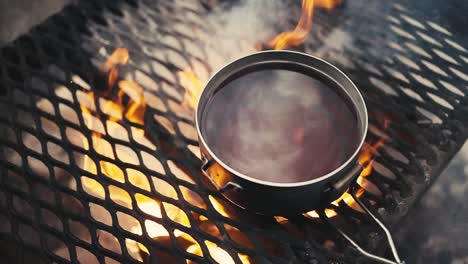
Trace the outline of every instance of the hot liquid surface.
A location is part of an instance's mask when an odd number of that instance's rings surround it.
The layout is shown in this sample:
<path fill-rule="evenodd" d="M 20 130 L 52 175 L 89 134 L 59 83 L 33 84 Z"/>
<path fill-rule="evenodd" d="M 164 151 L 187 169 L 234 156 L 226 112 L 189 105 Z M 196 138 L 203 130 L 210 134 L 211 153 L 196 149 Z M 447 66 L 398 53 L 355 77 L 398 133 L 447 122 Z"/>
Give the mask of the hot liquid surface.
<path fill-rule="evenodd" d="M 359 134 L 357 117 L 348 99 L 338 93 L 333 89 L 319 81 L 301 73 L 284 70 L 266 70 L 249 73 L 229 83 L 215 94 L 205 109 L 201 127 L 205 140 L 216 155 L 229 166 L 245 175 L 262 180 L 280 183 L 300 182 L 317 178 L 336 169 L 348 159 L 359 144 Z"/>

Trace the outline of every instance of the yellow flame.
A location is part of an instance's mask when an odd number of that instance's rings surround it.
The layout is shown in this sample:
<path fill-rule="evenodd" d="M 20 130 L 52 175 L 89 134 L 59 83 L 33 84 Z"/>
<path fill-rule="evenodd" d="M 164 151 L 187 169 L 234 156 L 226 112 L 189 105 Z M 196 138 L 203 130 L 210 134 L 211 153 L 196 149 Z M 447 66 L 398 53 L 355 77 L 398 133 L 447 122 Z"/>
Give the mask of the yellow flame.
<path fill-rule="evenodd" d="M 136 83 L 126 80 L 120 80 L 117 84 L 118 92 L 115 100 L 100 98 L 100 107 L 102 112 L 109 116 L 105 122 L 108 134 L 118 139 L 129 141 L 127 129 L 117 123 L 123 122 L 123 117 L 134 123 L 144 125 L 144 117 L 146 106 L 143 88 Z M 115 159 L 114 155 L 124 162 L 132 164 L 139 164 L 138 156 L 129 148 L 115 148 L 102 137 L 104 130 L 98 129 L 101 122 L 85 104 L 80 105 L 84 122 L 92 132 L 93 148 L 96 152 L 111 159 Z M 187 227 L 191 226 L 189 219 L 183 210 L 169 203 L 162 203 L 154 199 L 141 194 L 135 194 L 137 207 L 145 213 L 162 219 L 162 206 L 171 220 Z M 119 182 L 125 183 L 125 174 L 124 170 L 111 162 L 103 160 L 99 161 L 92 160 L 89 156 L 85 156 L 82 165 L 85 170 L 97 176 L 97 168 L 99 168 L 103 176 L 111 178 Z M 109 95 L 118 79 L 118 73 L 117 66 L 124 65 L 128 62 L 129 56 L 127 49 L 120 48 L 113 52 L 109 59 L 103 64 L 103 71 L 108 73 L 108 92 L 104 95 Z M 130 183 L 142 189 L 150 190 L 148 179 L 143 172 L 133 169 L 127 169 L 127 175 Z M 82 177 L 82 182 L 87 192 L 98 197 L 105 198 L 105 189 L 97 180 L 87 177 Z M 144 227 L 149 236 L 154 238 L 159 237 L 169 236 L 168 230 L 156 221 L 145 220 Z M 120 204 L 124 204 L 131 208 L 132 200 L 129 194 L 124 190 L 110 185 L 109 192 L 112 200 L 118 200 Z M 133 139 L 154 149 L 154 145 L 144 137 L 144 130 L 139 128 L 131 127 Z M 140 243 L 135 243 L 132 249 L 149 253 L 148 249 Z M 136 225 L 131 229 L 135 233 L 142 233 L 141 225 Z M 184 236 L 188 241 L 197 242 L 180 232 L 173 232 L 177 236 Z M 162 190 L 158 190 L 166 196 L 175 196 L 178 194 Z M 86 94 L 92 102 L 95 94 L 90 91 Z M 124 95 L 129 98 L 124 105 Z M 87 142 L 87 138 L 83 138 L 83 145 Z M 176 199 L 178 197 L 170 197 Z"/>
<path fill-rule="evenodd" d="M 271 40 L 270 39 L 269 45 L 273 47 L 277 50 L 281 50 L 292 46 L 296 46 L 303 43 L 310 31 L 312 26 L 312 22 L 314 7 L 314 0 L 303 0 L 302 5 L 302 14 L 300 19 L 297 25 L 293 31 L 285 32 L 281 33 Z"/>
<path fill-rule="evenodd" d="M 385 139 L 382 138 L 372 145 L 365 145 L 362 150 L 358 158 L 358 162 L 361 166 L 365 166 L 363 170 L 357 179 L 357 183 L 362 187 L 356 192 L 356 196 L 359 197 L 363 195 L 365 191 L 366 187 L 365 181 L 363 179 L 371 174 L 373 169 L 373 165 L 376 153 L 378 149 L 382 147 L 385 143 Z M 339 202 L 343 201 L 350 207 L 354 209 L 363 212 L 362 208 L 358 205 L 352 196 L 347 192 L 331 203 L 334 205 L 339 207 Z M 332 209 L 326 209 L 325 212 L 326 216 L 329 218 L 333 217 L 337 215 L 336 211 Z M 306 215 L 315 218 L 320 217 L 316 211 L 312 211 L 305 214 Z M 388 119 L 384 119 L 384 123 L 385 129 L 388 125 Z"/>
<path fill-rule="evenodd" d="M 312 23 L 314 12 L 315 7 L 328 9 L 329 10 L 337 6 L 342 1 L 336 0 L 302 0 L 302 12 L 301 17 L 298 23 L 293 31 L 283 32 L 279 34 L 267 43 L 276 50 L 282 50 L 291 47 L 297 46 L 303 43 L 312 29 Z"/>
<path fill-rule="evenodd" d="M 183 106 L 191 109 L 195 109 L 199 98 L 203 89 L 203 83 L 201 79 L 197 77 L 195 73 L 190 67 L 178 73 L 180 78 L 182 87 L 185 89 L 183 104 Z"/>
<path fill-rule="evenodd" d="M 207 246 L 210 256 L 214 259 L 216 263 L 223 264 L 233 264 L 235 263 L 234 259 L 230 256 L 228 252 L 221 248 L 216 244 L 210 241 L 205 241 L 205 245 Z M 193 254 L 200 256 L 204 256 L 200 246 L 196 243 L 188 247 L 186 251 Z M 251 263 L 249 257 L 246 255 L 242 254 L 238 254 L 239 258 L 243 264 L 247 264 Z M 191 260 L 187 260 L 187 264 L 195 264 Z"/>
<path fill-rule="evenodd" d="M 117 48 L 103 65 L 103 71 L 107 73 L 108 73 L 108 86 L 109 88 L 113 86 L 118 77 L 118 71 L 117 66 L 120 65 L 125 65 L 128 61 L 129 57 L 129 53 L 127 49 L 123 48 Z"/>
<path fill-rule="evenodd" d="M 314 6 L 319 8 L 328 9 L 326 10 L 331 10 L 338 6 L 338 5 L 342 3 L 342 0 L 314 0 Z"/>
<path fill-rule="evenodd" d="M 102 111 L 110 116 L 108 120 L 115 122 L 121 121 L 126 110 L 126 118 L 134 123 L 143 124 L 143 116 L 145 111 L 146 105 L 143 94 L 143 89 L 138 84 L 125 80 L 121 80 L 118 84 L 119 89 L 118 98 L 114 101 L 107 99 L 103 99 L 100 106 Z M 109 72 L 109 83 L 115 83 L 119 75 L 111 75 L 117 73 L 117 65 L 124 65 L 128 62 L 129 56 L 128 50 L 123 48 L 117 48 L 103 65 L 103 71 Z M 85 105 L 80 105 L 84 120 L 89 129 L 93 131 L 93 137 L 97 139 L 103 136 L 99 133 L 94 131 L 96 119 Z M 99 153 L 108 156 L 113 156 L 113 151 L 108 144 L 93 144 L 94 149 Z M 126 136 L 126 130 L 121 131 L 117 125 L 109 125 L 108 132 L 112 135 L 121 134 L 121 138 Z M 102 170 L 109 175 L 118 175 L 115 168 L 109 166 L 108 163 L 100 163 L 103 164 Z M 123 105 L 123 95 L 127 95 L 130 99 L 128 105 Z M 126 157 L 127 161 L 135 158 L 127 153 L 120 153 Z M 89 167 L 91 163 L 89 159 L 85 159 L 84 164 L 85 169 Z M 90 91 L 87 94 L 90 98 L 94 98 L 94 93 Z M 108 91 L 113 87 L 109 84 Z M 134 163 L 139 162 L 136 159 Z M 87 140 L 84 137 L 83 141 Z M 111 121 L 109 124 L 113 124 Z"/>
<path fill-rule="evenodd" d="M 267 43 L 276 50 L 281 50 L 290 47 L 297 46 L 304 42 L 312 27 L 312 22 L 314 7 L 323 8 L 328 10 L 332 9 L 341 3 L 341 0 L 302 0 L 302 12 L 301 17 L 297 25 L 293 31 L 280 33 Z M 204 81 L 196 75 L 195 71 L 191 67 L 178 72 L 182 87 L 185 89 L 184 97 L 182 105 L 187 108 L 191 109 L 195 109 L 203 88 Z"/>
<path fill-rule="evenodd" d="M 103 100 L 104 103 L 100 105 L 101 111 L 109 115 L 110 124 L 121 122 L 124 116 L 131 122 L 143 125 L 146 103 L 144 99 L 143 90 L 137 83 L 121 79 L 118 83 L 118 98 L 114 100 Z M 314 6 L 330 9 L 337 5 L 338 0 L 303 0 L 302 7 L 302 13 L 299 23 L 293 31 L 282 33 L 270 41 L 270 45 L 277 49 L 282 49 L 301 44 L 305 39 L 311 30 Z M 146 196 L 137 194 L 135 198 L 137 205 L 142 211 L 155 217 L 161 218 L 162 214 L 162 205 L 170 219 L 190 228 L 190 223 L 187 216 L 181 209 L 171 205 L 165 206 L 158 201 Z M 186 69 L 178 73 L 185 92 L 182 106 L 191 109 L 195 109 L 200 95 L 203 89 L 203 82 L 192 69 Z M 103 72 L 108 73 L 107 91 L 111 91 L 118 79 L 119 75 L 118 66 L 127 64 L 129 57 L 128 50 L 123 48 L 117 48 L 103 65 Z M 124 173 L 122 169 L 107 161 L 96 161 L 103 174 L 121 182 L 125 181 Z M 204 241 L 212 258 L 219 263 L 235 263 L 228 253 L 213 242 Z M 151 237 L 168 236 L 168 231 L 161 225 L 153 221 L 145 221 L 144 227 Z M 98 127 L 95 122 L 99 121 L 86 106 L 80 105 L 85 122 L 91 131 Z M 83 176 L 83 184 L 89 189 L 99 192 L 100 196 L 104 197 L 104 189 L 98 182 Z M 97 140 L 93 146 L 95 151 L 106 156 L 114 156 L 113 149 Z M 144 190 L 146 186 L 146 178 L 143 173 L 132 173 L 127 176 L 133 178 L 132 183 L 138 185 Z M 86 156 L 83 161 L 83 169 L 97 175 L 96 163 L 92 159 Z M 219 201 L 210 195 L 210 201 L 215 209 L 223 216 L 230 217 L 226 209 Z M 187 248 L 188 252 L 202 256 L 202 251 L 197 242 L 188 236 L 187 240 L 194 243 Z M 130 153 L 116 151 L 118 156 L 131 163 L 138 163 L 138 159 Z M 131 206 L 132 202 L 128 195 L 116 191 L 111 197 L 117 197 Z M 107 125 L 109 134 L 119 134 L 121 130 L 117 125 Z M 242 263 L 250 263 L 249 256 L 239 254 Z M 92 131 L 93 138 L 101 138 L 103 131 L 98 132 Z M 137 242 L 137 248 L 149 254 L 148 249 Z M 325 213 L 330 217 L 336 213 L 329 209 Z M 136 129 L 138 135 L 144 136 L 144 130 Z M 125 105 L 123 103 L 125 94 L 129 99 Z M 91 92 L 87 93 L 92 99 L 95 95 Z M 184 233 L 177 233 L 176 236 L 184 236 Z M 346 196 L 342 198 L 345 202 L 349 200 Z M 83 138 L 83 144 L 88 142 Z M 135 230 L 137 234 L 142 230 Z M 138 224 L 135 229 L 141 228 Z"/>
<path fill-rule="evenodd" d="M 146 105 L 144 98 L 143 92 L 143 88 L 136 83 L 124 80 L 118 82 L 118 86 L 120 90 L 120 94 L 126 93 L 131 99 L 128 105 L 127 109 L 126 118 L 132 122 L 142 125 L 144 124 L 144 116 Z"/>
<path fill-rule="evenodd" d="M 210 195 L 209 198 L 210 201 L 216 211 L 225 217 L 231 217 L 232 219 L 232 216 L 230 216 L 225 207 L 214 197 Z"/>

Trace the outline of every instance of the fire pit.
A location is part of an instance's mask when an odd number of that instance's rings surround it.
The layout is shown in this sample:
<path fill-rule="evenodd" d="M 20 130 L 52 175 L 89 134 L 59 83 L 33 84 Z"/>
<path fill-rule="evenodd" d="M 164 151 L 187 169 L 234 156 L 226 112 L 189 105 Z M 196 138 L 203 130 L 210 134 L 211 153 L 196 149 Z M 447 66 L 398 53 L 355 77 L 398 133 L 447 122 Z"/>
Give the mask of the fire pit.
<path fill-rule="evenodd" d="M 201 163 L 193 117 L 193 109 L 204 83 L 212 73 L 229 60 L 254 51 L 263 42 L 265 48 L 285 48 L 281 41 L 267 42 L 277 34 L 294 28 L 301 15 L 301 5 L 284 6 L 208 1 L 171 1 L 159 2 L 130 0 L 86 1 L 69 5 L 61 12 L 0 50 L 0 150 L 0 252 L 13 262 L 58 263 L 329 263 L 359 263 L 368 261 L 359 251 L 365 251 L 380 255 L 391 255 L 384 243 L 385 235 L 353 198 L 360 197 L 366 207 L 392 229 L 396 228 L 412 206 L 436 178 L 467 138 L 467 110 L 468 52 L 459 40 L 459 33 L 403 1 L 374 3 L 359 0 L 345 2 L 331 11 L 326 4 L 314 11 L 314 25 L 299 21 L 299 31 L 313 27 L 306 41 L 289 47 L 324 58 L 342 68 L 360 88 L 369 110 L 369 132 L 360 159 L 368 165 L 350 190 L 326 209 L 289 218 L 260 216 L 238 209 L 221 196 L 199 171 Z M 243 15 L 246 22 L 252 17 L 266 16 L 272 9 L 290 22 L 261 25 L 265 31 L 247 30 L 241 26 L 229 27 Z M 339 234 L 342 230 L 363 247 L 356 248 Z"/>

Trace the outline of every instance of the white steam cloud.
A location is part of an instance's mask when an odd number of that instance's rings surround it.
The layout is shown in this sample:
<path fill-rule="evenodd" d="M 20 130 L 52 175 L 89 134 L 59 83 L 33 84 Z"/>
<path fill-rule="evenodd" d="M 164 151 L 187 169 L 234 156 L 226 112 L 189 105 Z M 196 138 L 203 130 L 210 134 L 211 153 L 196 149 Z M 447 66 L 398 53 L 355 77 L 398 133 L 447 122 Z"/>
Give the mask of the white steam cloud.
<path fill-rule="evenodd" d="M 256 45 L 269 40 L 280 32 L 275 27 L 287 20 L 290 10 L 284 1 L 258 0 L 252 1 L 242 0 L 232 6 L 222 5 L 213 10 L 206 18 L 205 22 L 211 26 L 210 33 L 203 36 L 203 40 L 207 45 L 209 64 L 215 72 L 227 63 L 235 59 L 256 51 Z"/>

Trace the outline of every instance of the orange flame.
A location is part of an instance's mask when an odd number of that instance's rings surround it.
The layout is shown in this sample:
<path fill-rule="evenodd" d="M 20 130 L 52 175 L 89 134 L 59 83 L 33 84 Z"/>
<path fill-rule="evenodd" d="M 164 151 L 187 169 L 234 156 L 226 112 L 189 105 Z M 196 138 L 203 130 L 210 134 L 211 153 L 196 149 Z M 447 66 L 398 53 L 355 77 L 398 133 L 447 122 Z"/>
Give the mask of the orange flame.
<path fill-rule="evenodd" d="M 342 0 L 315 0 L 314 5 L 316 7 L 325 9 L 329 11 L 333 9 L 342 3 Z"/>
<path fill-rule="evenodd" d="M 108 73 L 108 86 L 105 95 L 108 96 L 116 83 L 118 88 L 117 97 L 113 100 L 105 98 L 99 98 L 101 111 L 109 116 L 106 121 L 107 133 L 115 137 L 128 140 L 126 128 L 118 124 L 124 122 L 124 117 L 133 123 L 143 125 L 146 106 L 143 88 L 136 83 L 128 80 L 118 80 L 118 67 L 126 64 L 129 58 L 128 49 L 118 48 L 103 65 L 103 71 Z M 130 149 L 113 148 L 102 136 L 106 131 L 100 119 L 93 114 L 93 110 L 81 103 L 82 115 L 86 125 L 92 132 L 92 148 L 98 153 L 111 159 L 115 159 L 114 155 L 124 162 L 135 164 L 139 163 L 138 156 Z M 145 213 L 158 218 L 162 218 L 162 206 L 171 220 L 187 227 L 192 227 L 186 212 L 172 204 L 161 202 L 141 194 L 136 194 L 135 198 L 137 207 Z M 98 167 L 102 173 L 102 177 L 106 176 L 120 182 L 125 183 L 125 170 L 108 161 L 96 161 L 85 155 L 81 168 L 97 176 Z M 202 89 L 202 84 L 192 71 L 188 70 L 180 74 L 186 85 L 189 89 L 183 103 L 188 107 L 194 108 L 199 95 Z M 211 242 L 206 241 L 206 245 L 212 258 L 220 263 L 234 263 L 233 258 L 223 249 Z M 93 195 L 103 198 L 105 197 L 105 188 L 96 180 L 83 175 L 82 182 L 85 191 Z M 153 238 L 164 237 L 169 237 L 169 232 L 163 225 L 147 219 L 144 223 L 144 227 L 149 236 Z M 149 190 L 149 184 L 146 176 L 140 171 L 134 169 L 126 171 L 128 179 L 132 184 L 143 189 Z M 109 187 L 109 192 L 111 199 L 128 207 L 132 207 L 132 200 L 129 194 L 123 189 Z M 183 238 L 192 243 L 186 250 L 191 253 L 201 255 L 202 251 L 198 243 L 190 236 L 175 229 L 174 236 Z M 132 126 L 132 137 L 138 142 L 143 142 L 148 146 L 156 147 L 144 137 L 144 130 Z M 215 209 L 223 216 L 230 217 L 225 207 L 215 198 L 210 195 L 210 201 Z M 149 250 L 141 243 L 136 242 L 128 247 L 135 252 L 141 251 L 149 254 Z M 158 189 L 160 193 L 174 199 L 178 199 L 176 192 Z M 142 233 L 142 226 L 136 222 L 131 231 L 138 234 Z M 245 255 L 239 254 L 242 263 L 250 263 L 249 258 Z M 95 94 L 90 91 L 85 95 L 89 97 L 87 101 L 93 101 Z M 200 217 L 199 221 L 209 221 L 206 217 Z M 87 143 L 87 139 L 83 138 L 83 144 Z M 125 95 L 129 100 L 124 100 Z"/>
<path fill-rule="evenodd" d="M 117 66 L 120 65 L 124 65 L 128 62 L 129 56 L 128 50 L 124 48 L 117 48 L 105 63 L 103 66 L 103 71 L 108 73 L 108 88 L 110 89 L 114 85 L 116 80 L 118 77 L 118 71 Z"/>
<path fill-rule="evenodd" d="M 314 9 L 315 7 L 330 10 L 341 4 L 342 0 L 302 0 L 302 12 L 300 20 L 293 31 L 281 33 L 268 42 L 269 46 L 277 50 L 282 50 L 291 47 L 298 46 L 304 42 L 312 28 L 312 22 Z M 203 85 L 204 81 L 198 77 L 194 70 L 190 68 L 186 68 L 178 73 L 182 86 L 185 90 L 184 97 L 182 104 L 185 107 L 189 109 L 195 109 L 200 95 L 203 89 Z M 263 45 L 257 45 L 258 50 Z"/>
<path fill-rule="evenodd" d="M 268 42 L 269 46 L 273 47 L 276 50 L 282 50 L 291 47 L 297 46 L 303 43 L 312 29 L 312 23 L 314 12 L 314 7 L 323 8 L 328 10 L 332 9 L 341 3 L 341 0 L 302 0 L 302 12 L 301 17 L 298 23 L 293 31 L 283 32 L 278 35 Z"/>
<path fill-rule="evenodd" d="M 106 97 L 109 95 L 117 82 L 118 89 L 117 98 L 113 100 L 101 98 L 100 109 L 110 117 L 106 119 L 107 133 L 124 139 L 127 131 L 119 125 L 125 118 L 135 124 L 143 125 L 146 104 L 143 93 L 143 88 L 136 83 L 126 80 L 118 81 L 119 75 L 118 66 L 125 66 L 129 59 L 128 49 L 118 48 L 112 54 L 102 67 L 103 72 L 108 74 Z M 282 49 L 301 44 L 305 39 L 311 30 L 314 7 L 319 7 L 327 9 L 331 9 L 341 2 L 338 0 L 303 0 L 302 7 L 302 15 L 298 24 L 292 32 L 283 32 L 269 42 L 276 49 Z M 132 154 L 131 150 L 115 150 L 102 137 L 106 130 L 102 129 L 103 125 L 100 119 L 93 115 L 93 110 L 81 105 L 82 115 L 88 129 L 92 131 L 93 142 L 92 146 L 97 153 L 115 160 L 114 151 L 119 159 L 129 163 L 138 164 L 138 157 Z M 162 218 L 162 206 L 170 219 L 187 227 L 191 226 L 189 219 L 183 211 L 175 206 L 162 203 L 152 198 L 139 194 L 135 195 L 136 204 L 140 210 L 155 217 Z M 203 88 L 203 81 L 189 68 L 178 73 L 185 92 L 182 104 L 185 108 L 195 109 L 199 97 Z M 99 168 L 103 175 L 120 182 L 126 182 L 123 169 L 107 161 L 96 161 L 85 155 L 82 166 L 84 170 L 96 175 Z M 235 263 L 232 257 L 223 249 L 211 241 L 204 241 L 210 255 L 217 263 Z M 144 226 L 147 233 L 153 238 L 169 236 L 168 230 L 163 226 L 153 221 L 145 221 Z M 96 180 L 83 176 L 82 181 L 85 190 L 103 198 L 105 194 L 104 187 Z M 147 188 L 147 179 L 144 174 L 136 170 L 130 171 L 126 170 L 128 178 L 135 185 L 143 189 Z M 118 200 L 131 207 L 132 199 L 125 190 L 108 188 L 111 198 Z M 199 244 L 189 236 L 176 230 L 173 235 L 184 237 L 193 244 L 187 248 L 187 252 L 199 255 L 203 254 Z M 230 217 L 227 209 L 215 198 L 210 196 L 210 201 L 215 209 L 223 216 Z M 131 127 L 139 133 L 132 134 L 136 141 L 140 142 L 144 140 L 144 130 Z M 242 263 L 250 263 L 249 256 L 238 254 Z M 136 248 L 149 254 L 148 249 L 140 243 L 136 243 Z M 132 230 L 136 233 L 141 233 L 141 225 L 136 225 Z M 92 100 L 96 95 L 91 91 L 86 94 Z M 346 200 L 350 199 L 343 195 L 340 199 Z M 333 214 L 334 210 L 329 210 L 327 214 Z M 124 96 L 129 97 L 124 104 Z M 87 141 L 83 138 L 83 144 L 87 145 Z"/>
<path fill-rule="evenodd" d="M 115 50 L 103 66 L 103 71 L 108 73 L 108 85 L 106 95 L 110 94 L 116 83 L 118 88 L 117 98 L 113 100 L 105 98 L 99 98 L 101 111 L 110 117 L 105 120 L 108 134 L 120 139 L 129 140 L 127 130 L 117 123 L 123 122 L 124 117 L 132 123 L 143 125 L 146 106 L 143 88 L 135 82 L 124 80 L 117 81 L 119 76 L 117 66 L 123 66 L 128 62 L 129 54 L 127 49 L 121 48 Z M 83 118 L 88 129 L 92 131 L 93 148 L 98 154 L 114 159 L 114 148 L 101 136 L 105 132 L 102 121 L 92 114 L 92 110 L 82 103 L 81 108 Z M 170 204 L 162 204 L 154 199 L 137 193 L 135 199 L 140 210 L 153 216 L 161 218 L 161 207 L 163 206 L 169 218 L 183 225 L 190 227 L 190 223 L 186 214 L 179 208 Z M 124 169 L 108 161 L 96 161 L 85 155 L 82 166 L 84 170 L 96 175 L 98 165 L 103 176 L 97 175 L 101 177 L 106 176 L 120 182 L 125 183 Z M 104 199 L 105 195 L 104 187 L 97 181 L 84 175 L 81 181 L 86 192 Z M 149 190 L 148 178 L 140 171 L 126 169 L 127 175 L 130 182 L 140 188 Z M 109 191 L 112 200 L 131 208 L 132 200 L 130 196 L 125 190 L 110 186 Z M 129 148 L 116 148 L 115 153 L 120 161 L 133 164 L 139 164 L 138 156 Z M 169 236 L 167 230 L 161 225 L 153 221 L 146 220 L 145 229 L 151 237 Z M 136 127 L 131 127 L 133 139 L 138 142 L 143 142 L 151 148 L 155 149 L 154 145 L 144 137 L 144 130 Z M 134 248 L 148 252 L 147 248 L 137 242 Z M 137 224 L 131 230 L 136 233 L 141 233 L 141 226 Z M 90 91 L 86 94 L 92 102 L 95 94 Z M 170 195 L 170 191 L 158 190 L 166 195 Z M 123 104 L 125 95 L 128 99 L 127 104 Z M 87 143 L 87 139 L 83 138 L 83 144 Z"/>
<path fill-rule="evenodd" d="M 382 137 L 375 143 L 371 145 L 364 145 L 358 158 L 358 162 L 361 166 L 365 166 L 363 170 L 360 174 L 356 181 L 360 186 L 361 188 L 357 190 L 356 194 L 357 198 L 363 195 L 367 187 L 367 183 L 364 179 L 372 173 L 374 160 L 377 153 L 378 149 L 384 146 L 386 138 Z M 360 206 L 359 206 L 348 191 L 331 203 L 337 207 L 341 201 L 345 202 L 348 206 L 358 211 L 364 212 Z M 336 211 L 332 209 L 325 209 L 325 214 L 329 219 L 337 215 Z M 315 218 L 320 217 L 316 211 L 312 211 L 305 214 L 306 215 Z M 384 116 L 384 128 L 387 128 L 390 120 L 388 116 Z"/>
<path fill-rule="evenodd" d="M 121 102 L 124 94 L 127 94 L 131 99 L 127 107 L 126 118 L 132 122 L 142 125 L 144 124 L 144 116 L 146 105 L 143 94 L 143 88 L 138 85 L 137 83 L 124 80 L 118 82 L 118 86 L 120 90 L 119 93 L 119 102 Z"/>
<path fill-rule="evenodd" d="M 180 78 L 182 87 L 185 89 L 184 97 L 182 105 L 190 109 L 195 109 L 199 98 L 203 89 L 203 83 L 201 79 L 197 77 L 195 73 L 190 67 L 178 73 Z"/>
<path fill-rule="evenodd" d="M 123 121 L 124 117 L 132 123 L 143 125 L 146 104 L 143 93 L 143 88 L 136 83 L 126 80 L 118 81 L 119 75 L 118 66 L 123 66 L 129 61 L 129 55 L 128 50 L 123 48 L 117 48 L 103 66 L 103 71 L 108 74 L 107 86 L 107 96 L 117 83 L 118 91 L 116 100 L 103 99 L 100 105 L 101 111 L 108 115 L 107 133 L 120 135 L 123 139 L 125 132 L 118 124 Z M 338 0 L 303 0 L 302 7 L 302 13 L 299 23 L 292 32 L 283 32 L 268 43 L 276 49 L 283 49 L 301 44 L 306 38 L 311 30 L 314 7 L 332 9 L 341 2 Z M 169 204 L 165 205 L 149 197 L 136 194 L 135 199 L 140 210 L 153 216 L 161 218 L 162 205 L 170 219 L 190 228 L 190 222 L 186 214 L 180 209 Z M 83 117 L 89 129 L 93 131 L 93 148 L 97 153 L 114 159 L 114 149 L 101 138 L 105 130 L 98 128 L 103 125 L 97 117 L 93 116 L 92 110 L 81 104 Z M 185 92 L 182 104 L 185 108 L 195 109 L 199 97 L 203 88 L 203 81 L 189 68 L 178 73 Z M 125 179 L 123 170 L 112 163 L 107 161 L 96 161 L 103 175 L 124 183 Z M 205 241 L 207 247 L 212 258 L 219 263 L 234 263 L 232 257 L 223 249 L 214 243 Z M 161 225 L 152 221 L 145 221 L 146 232 L 152 237 L 168 236 L 168 230 Z M 82 182 L 86 189 L 101 197 L 105 196 L 104 187 L 98 181 L 84 176 Z M 111 197 L 131 206 L 133 201 L 125 190 L 108 188 Z M 138 187 L 145 188 L 146 177 L 139 171 L 127 172 L 128 178 L 133 178 L 132 183 L 137 183 Z M 138 164 L 138 157 L 125 150 L 115 150 L 118 158 L 127 162 Z M 185 237 L 194 244 L 186 248 L 188 252 L 199 255 L 203 255 L 198 243 L 190 237 L 181 232 L 174 235 Z M 96 175 L 97 169 L 94 160 L 86 156 L 83 162 L 83 169 Z M 225 217 L 230 217 L 226 209 L 219 201 L 210 196 L 210 201 L 216 210 Z M 367 163 L 366 159 L 370 160 L 375 151 L 364 151 L 359 161 L 362 164 Z M 333 203 L 337 204 L 342 200 L 351 204 L 352 197 L 346 193 Z M 363 172 L 362 177 L 369 175 L 372 169 L 372 160 Z M 131 136 L 144 138 L 144 129 L 135 129 L 138 133 Z M 239 254 L 242 263 L 250 263 L 248 256 Z M 140 250 L 149 253 L 146 247 L 137 242 L 136 247 Z M 333 210 L 327 208 L 326 215 L 331 217 L 337 214 Z M 141 232 L 141 225 L 136 225 L 133 230 L 137 233 Z M 95 96 L 92 91 L 86 94 L 91 98 Z M 384 141 L 372 147 L 376 150 Z M 129 97 L 124 105 L 124 96 Z"/>

